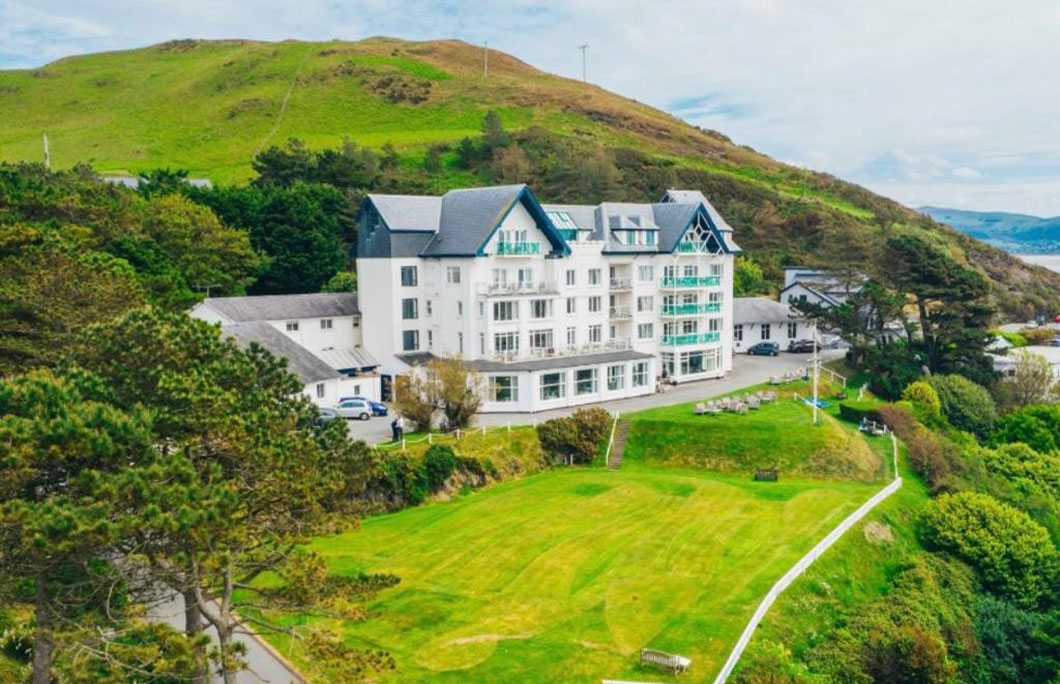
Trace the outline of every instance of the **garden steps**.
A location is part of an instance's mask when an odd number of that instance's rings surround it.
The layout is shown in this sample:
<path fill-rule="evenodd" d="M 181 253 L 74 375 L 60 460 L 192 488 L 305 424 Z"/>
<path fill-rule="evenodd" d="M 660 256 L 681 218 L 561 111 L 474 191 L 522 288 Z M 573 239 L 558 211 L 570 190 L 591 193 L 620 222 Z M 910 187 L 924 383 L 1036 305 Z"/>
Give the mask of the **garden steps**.
<path fill-rule="evenodd" d="M 617 469 L 620 467 L 629 428 L 629 420 L 621 420 L 617 426 L 610 456 L 608 462 L 608 468 Z"/>

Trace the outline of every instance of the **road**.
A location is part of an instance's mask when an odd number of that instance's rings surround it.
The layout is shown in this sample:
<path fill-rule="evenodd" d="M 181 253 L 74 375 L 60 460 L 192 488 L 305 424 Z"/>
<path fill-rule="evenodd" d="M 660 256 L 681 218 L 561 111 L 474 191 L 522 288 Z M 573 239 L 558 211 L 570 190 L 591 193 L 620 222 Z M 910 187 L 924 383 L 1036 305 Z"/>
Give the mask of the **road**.
<path fill-rule="evenodd" d="M 534 413 L 481 413 L 476 416 L 476 425 L 528 424 L 534 421 L 542 421 L 570 414 L 576 408 L 586 408 L 590 406 L 601 406 L 611 411 L 628 412 L 704 399 L 731 392 L 768 381 L 769 377 L 807 366 L 812 361 L 809 354 L 790 354 L 783 352 L 778 357 L 764 357 L 741 354 L 734 355 L 734 369 L 724 378 L 705 380 L 669 387 L 663 392 L 633 398 Z M 390 417 L 376 417 L 366 421 L 349 421 L 350 436 L 374 444 L 391 439 Z M 820 353 L 823 362 L 840 358 L 845 354 L 845 350 L 825 350 Z"/>

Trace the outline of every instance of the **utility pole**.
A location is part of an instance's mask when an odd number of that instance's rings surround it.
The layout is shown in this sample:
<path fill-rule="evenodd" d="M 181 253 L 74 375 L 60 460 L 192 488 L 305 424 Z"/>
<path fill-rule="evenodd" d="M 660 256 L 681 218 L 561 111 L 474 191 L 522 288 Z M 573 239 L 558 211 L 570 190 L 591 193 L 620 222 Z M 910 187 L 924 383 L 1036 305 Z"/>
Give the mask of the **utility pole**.
<path fill-rule="evenodd" d="M 489 52 L 488 47 L 488 41 L 484 41 L 484 79 L 488 79 L 488 56 Z"/>
<path fill-rule="evenodd" d="M 50 170 L 50 152 L 48 136 L 44 132 L 43 139 L 44 163 L 46 167 Z"/>
<path fill-rule="evenodd" d="M 586 73 L 586 52 L 589 47 L 589 44 L 583 44 L 577 47 L 582 51 L 583 82 L 587 82 Z"/>
<path fill-rule="evenodd" d="M 814 346 L 813 357 L 813 424 L 818 425 L 818 392 L 819 370 L 818 341 L 818 332 L 817 321 L 814 319 L 813 328 L 813 342 Z"/>

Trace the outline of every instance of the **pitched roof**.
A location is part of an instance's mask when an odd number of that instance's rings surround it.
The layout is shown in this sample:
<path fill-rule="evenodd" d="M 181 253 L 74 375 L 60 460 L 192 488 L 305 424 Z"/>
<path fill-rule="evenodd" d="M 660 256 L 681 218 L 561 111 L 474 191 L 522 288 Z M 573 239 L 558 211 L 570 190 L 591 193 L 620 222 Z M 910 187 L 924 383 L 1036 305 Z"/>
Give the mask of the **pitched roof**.
<path fill-rule="evenodd" d="M 595 365 L 605 363 L 653 358 L 652 354 L 630 350 L 622 350 L 579 355 L 563 356 L 508 362 L 496 361 L 483 359 L 466 361 L 466 365 L 471 369 L 482 372 L 499 372 L 510 371 L 515 372 L 547 370 Z"/>
<path fill-rule="evenodd" d="M 511 185 L 448 191 L 441 199 L 441 209 L 437 232 L 422 252 L 422 256 L 463 255 L 474 255 L 487 240 L 526 188 L 525 184 Z"/>
<path fill-rule="evenodd" d="M 770 323 L 780 323 L 792 321 L 799 316 L 788 304 L 762 297 L 745 297 L 733 299 L 734 307 L 733 324 Z"/>
<path fill-rule="evenodd" d="M 339 377 L 339 373 L 313 354 L 265 321 L 252 321 L 221 326 L 222 332 L 231 337 L 242 347 L 247 348 L 255 344 L 286 361 L 287 368 L 305 384 L 320 382 Z"/>
<path fill-rule="evenodd" d="M 437 230 L 441 214 L 442 198 L 437 196 L 399 195 L 373 194 L 367 195 L 391 231 L 426 231 L 433 232 Z"/>
<path fill-rule="evenodd" d="M 285 320 L 334 316 L 346 316 L 359 314 L 357 293 L 313 293 L 309 294 L 206 298 L 202 304 L 209 307 L 234 323 L 254 321 Z"/>
<path fill-rule="evenodd" d="M 380 363 L 363 347 L 330 349 L 317 352 L 316 356 L 332 368 L 338 370 L 359 369 L 379 367 Z"/>

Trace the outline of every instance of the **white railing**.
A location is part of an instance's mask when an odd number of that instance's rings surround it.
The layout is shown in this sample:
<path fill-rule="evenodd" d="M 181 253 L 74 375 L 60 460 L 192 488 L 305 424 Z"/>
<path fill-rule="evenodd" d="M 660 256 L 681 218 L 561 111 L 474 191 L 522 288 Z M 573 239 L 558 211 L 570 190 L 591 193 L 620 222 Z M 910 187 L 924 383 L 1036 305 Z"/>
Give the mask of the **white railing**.
<path fill-rule="evenodd" d="M 609 281 L 609 288 L 613 290 L 619 290 L 632 289 L 633 286 L 631 278 L 611 278 Z"/>
<path fill-rule="evenodd" d="M 626 306 L 627 307 L 609 307 L 609 318 L 629 318 L 633 315 L 630 307 Z"/>
<path fill-rule="evenodd" d="M 725 684 L 754 634 L 761 621 L 783 591 L 787 588 L 850 529 L 864 518 L 868 513 L 902 486 L 902 478 L 898 475 L 897 442 L 892 432 L 892 452 L 895 479 L 862 505 L 845 519 L 823 539 L 819 542 L 775 583 L 757 608 L 715 680 L 713 684 Z"/>
<path fill-rule="evenodd" d="M 581 345 L 559 348 L 533 348 L 526 352 L 515 351 L 505 352 L 497 352 L 485 355 L 481 358 L 494 361 L 509 362 L 546 358 L 567 357 L 615 351 L 621 351 L 631 349 L 632 345 L 630 338 L 615 338 L 606 342 Z"/>
<path fill-rule="evenodd" d="M 555 281 L 541 281 L 536 282 L 496 283 L 481 283 L 476 288 L 476 294 L 490 296 L 519 295 L 546 294 L 553 294 L 559 292 Z"/>
<path fill-rule="evenodd" d="M 620 412 L 616 410 L 614 414 L 604 460 L 605 465 L 609 464 L 610 456 L 613 446 L 614 439 L 617 423 L 619 419 Z"/>

